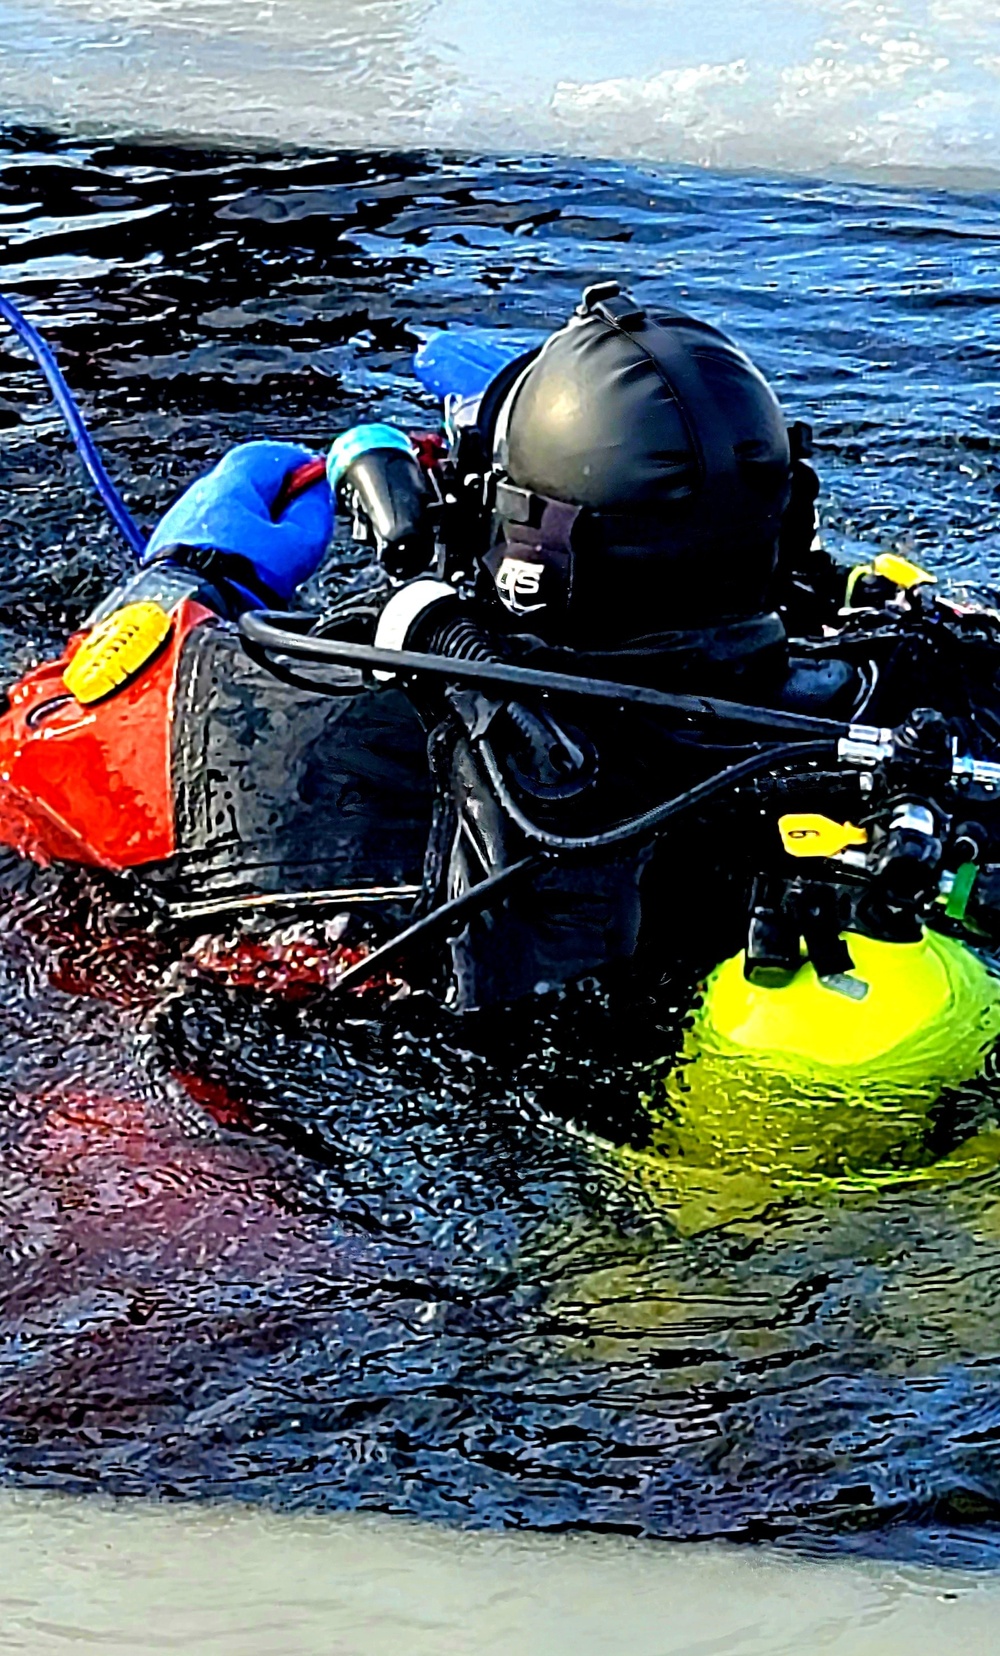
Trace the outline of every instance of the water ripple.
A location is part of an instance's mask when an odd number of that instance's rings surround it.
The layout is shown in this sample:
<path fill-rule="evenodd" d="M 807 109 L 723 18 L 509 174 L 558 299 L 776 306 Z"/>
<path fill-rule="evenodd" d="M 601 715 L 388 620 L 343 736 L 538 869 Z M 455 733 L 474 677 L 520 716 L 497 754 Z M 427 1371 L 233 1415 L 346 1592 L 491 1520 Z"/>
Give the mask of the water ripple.
<path fill-rule="evenodd" d="M 725 1225 L 685 1226 L 612 1141 L 632 1133 L 643 1066 L 672 1038 L 637 1009 L 609 1020 L 585 999 L 507 1050 L 466 1052 L 454 1027 L 404 1008 L 379 1025 L 330 1028 L 318 1011 L 273 1008 L 206 990 L 177 992 L 148 938 L 112 944 L 68 883 L 7 869 L 0 951 L 0 1457 L 7 1479 L 70 1489 L 236 1498 L 285 1506 L 375 1507 L 477 1526 L 603 1527 L 650 1535 L 719 1536 L 995 1563 L 1000 1492 L 1000 1185 L 994 1174 L 941 1188 L 861 1190 L 836 1202 L 762 1201 Z M 1000 392 L 993 200 L 546 161 L 387 153 L 300 157 L 67 143 L 27 130 L 0 143 L 0 278 L 50 336 L 133 509 L 145 524 L 230 442 L 266 434 L 320 445 L 359 416 L 426 424 L 434 413 L 407 370 L 421 330 L 442 323 L 500 325 L 533 339 L 565 318 L 585 281 L 614 272 L 648 304 L 689 304 L 743 341 L 777 383 L 788 414 L 815 422 L 829 542 L 848 553 L 891 547 L 980 580 L 1000 575 Z M 31 365 L 6 339 L 0 342 L 0 655 L 7 675 L 54 648 L 126 563 L 81 479 Z M 994 1119 L 993 1088 L 968 1104 L 977 1125 Z"/>

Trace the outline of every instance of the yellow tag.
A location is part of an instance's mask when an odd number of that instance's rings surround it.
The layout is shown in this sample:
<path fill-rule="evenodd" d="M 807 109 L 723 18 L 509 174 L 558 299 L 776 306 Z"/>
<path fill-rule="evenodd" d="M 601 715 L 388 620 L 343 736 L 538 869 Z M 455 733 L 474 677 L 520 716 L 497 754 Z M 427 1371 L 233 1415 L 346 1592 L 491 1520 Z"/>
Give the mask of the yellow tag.
<path fill-rule="evenodd" d="M 823 815 L 810 813 L 791 813 L 780 817 L 778 825 L 784 848 L 788 854 L 800 858 L 833 856 L 852 846 L 867 845 L 867 831 L 848 823 L 839 823 Z"/>
<path fill-rule="evenodd" d="M 886 580 L 901 590 L 908 591 L 921 584 L 936 584 L 936 577 L 900 555 L 892 553 L 882 553 L 877 556 L 872 563 L 854 566 L 848 575 L 845 593 L 845 607 L 851 607 L 856 586 L 863 576 L 876 575 Z"/>
<path fill-rule="evenodd" d="M 144 601 L 127 605 L 98 624 L 81 645 L 63 674 L 64 687 L 82 704 L 88 705 L 108 696 L 136 675 L 158 650 L 172 629 L 169 615 L 156 602 Z"/>
<path fill-rule="evenodd" d="M 902 590 L 909 590 L 920 584 L 936 582 L 936 577 L 900 555 L 893 553 L 882 553 L 875 558 L 872 567 L 874 574 L 889 581 Z"/>

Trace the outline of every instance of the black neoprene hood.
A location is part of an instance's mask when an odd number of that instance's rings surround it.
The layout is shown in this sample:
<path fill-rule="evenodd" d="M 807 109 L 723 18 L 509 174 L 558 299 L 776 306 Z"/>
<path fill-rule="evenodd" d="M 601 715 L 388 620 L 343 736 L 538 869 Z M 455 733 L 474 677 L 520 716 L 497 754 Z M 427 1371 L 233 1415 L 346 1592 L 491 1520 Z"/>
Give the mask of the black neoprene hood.
<path fill-rule="evenodd" d="M 558 600 L 554 578 L 549 583 L 549 613 L 564 609 L 558 629 L 581 643 L 689 626 L 709 626 L 758 614 L 767 606 L 781 522 L 789 497 L 791 460 L 786 425 L 774 393 L 748 358 L 716 328 L 681 313 L 651 320 L 612 285 L 589 292 L 571 322 L 551 337 L 516 382 L 496 420 L 493 444 L 499 487 L 492 564 L 505 541 L 519 558 L 546 557 L 543 502 L 580 509 L 572 519 Z M 556 539 L 567 530 L 565 512 Z"/>

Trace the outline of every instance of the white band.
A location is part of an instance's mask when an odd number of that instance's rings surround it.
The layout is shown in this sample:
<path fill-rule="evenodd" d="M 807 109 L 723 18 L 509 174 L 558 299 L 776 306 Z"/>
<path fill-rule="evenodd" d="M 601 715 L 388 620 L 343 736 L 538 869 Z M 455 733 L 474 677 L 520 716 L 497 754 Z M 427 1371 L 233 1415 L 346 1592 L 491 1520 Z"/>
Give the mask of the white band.
<path fill-rule="evenodd" d="M 408 583 L 393 594 L 380 615 L 375 634 L 374 643 L 376 648 L 399 650 L 405 649 L 408 634 L 415 620 L 429 608 L 446 598 L 455 596 L 455 590 L 449 583 L 430 577 L 422 577 Z M 394 676 L 390 671 L 376 670 L 373 677 L 383 681 L 390 680 Z"/>

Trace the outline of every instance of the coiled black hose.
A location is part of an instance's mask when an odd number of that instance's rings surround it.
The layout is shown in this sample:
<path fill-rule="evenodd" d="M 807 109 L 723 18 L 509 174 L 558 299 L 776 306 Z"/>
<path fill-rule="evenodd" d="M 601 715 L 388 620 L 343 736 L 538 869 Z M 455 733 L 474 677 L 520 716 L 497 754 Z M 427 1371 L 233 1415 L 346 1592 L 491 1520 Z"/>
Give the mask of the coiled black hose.
<path fill-rule="evenodd" d="M 460 614 L 446 615 L 432 627 L 428 636 L 421 643 L 421 647 L 428 653 L 460 660 L 499 664 L 502 659 L 490 634 L 467 615 Z"/>
<path fill-rule="evenodd" d="M 384 970 L 400 962 L 418 946 L 440 939 L 507 894 L 515 885 L 529 880 L 545 867 L 544 855 L 525 857 L 493 873 L 487 879 L 421 917 L 368 956 L 348 969 L 332 988 L 335 995 L 359 987 Z M 790 743 L 754 755 L 641 816 L 604 833 L 575 839 L 550 834 L 529 821 L 512 800 L 514 819 L 527 836 L 552 852 L 599 850 L 650 833 L 666 821 L 692 809 L 715 794 L 776 764 L 787 763 L 803 757 L 817 757 L 817 749 L 828 749 L 828 743 Z"/>

